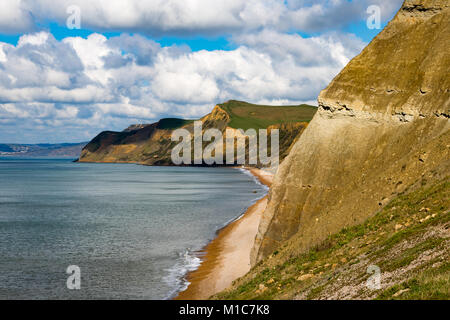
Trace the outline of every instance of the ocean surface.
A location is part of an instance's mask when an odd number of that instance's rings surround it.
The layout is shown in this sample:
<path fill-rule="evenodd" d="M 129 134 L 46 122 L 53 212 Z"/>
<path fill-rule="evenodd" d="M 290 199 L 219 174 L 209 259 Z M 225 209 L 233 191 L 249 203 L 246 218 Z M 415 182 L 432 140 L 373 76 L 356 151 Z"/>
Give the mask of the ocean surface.
<path fill-rule="evenodd" d="M 74 163 L 69 160 L 13 159 L 0 158 L 0 299 L 168 299 L 186 287 L 185 274 L 199 266 L 201 255 L 199 251 L 216 236 L 216 231 L 241 215 L 256 199 L 265 195 L 268 190 L 243 170 L 228 168 L 152 167 L 129 164 L 96 164 Z M 68 290 L 66 283 L 69 276 L 66 271 L 73 264 L 81 269 L 81 288 L 77 290 Z"/>

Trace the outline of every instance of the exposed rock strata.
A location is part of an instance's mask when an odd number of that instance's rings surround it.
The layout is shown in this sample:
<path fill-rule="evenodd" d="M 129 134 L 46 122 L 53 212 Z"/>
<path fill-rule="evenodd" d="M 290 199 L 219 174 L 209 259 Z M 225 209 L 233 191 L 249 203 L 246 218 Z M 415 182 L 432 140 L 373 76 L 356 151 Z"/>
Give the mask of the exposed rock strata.
<path fill-rule="evenodd" d="M 450 167 L 450 135 L 449 131 L 450 97 L 450 1 L 429 1 L 407 0 L 393 20 L 357 57 L 353 59 L 319 96 L 319 110 L 280 167 L 269 195 L 269 202 L 260 225 L 252 255 L 252 264 L 267 256 L 282 245 L 294 254 L 305 251 L 345 227 L 358 224 L 370 217 L 397 195 L 408 190 L 412 185 L 448 175 Z"/>

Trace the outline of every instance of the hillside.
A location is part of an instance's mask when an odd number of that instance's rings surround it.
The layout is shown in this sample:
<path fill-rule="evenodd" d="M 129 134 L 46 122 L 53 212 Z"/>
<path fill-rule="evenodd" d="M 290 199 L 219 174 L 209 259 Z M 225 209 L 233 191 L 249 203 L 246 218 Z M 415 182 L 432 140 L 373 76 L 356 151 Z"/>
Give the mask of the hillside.
<path fill-rule="evenodd" d="M 313 117 L 317 110 L 317 107 L 306 105 L 305 104 L 298 106 L 278 106 L 256 105 L 244 102 L 233 100 L 231 100 L 226 103 L 218 105 L 231 116 L 228 126 L 235 129 L 239 128 L 245 130 L 250 128 L 257 129 L 265 128 L 274 125 L 291 122 L 309 122 Z"/>
<path fill-rule="evenodd" d="M 260 224 L 251 258 L 254 269 L 222 297 L 303 298 L 390 298 L 397 290 L 410 289 L 403 296 L 415 298 L 448 297 L 448 284 L 450 277 L 448 263 L 448 241 L 450 149 L 450 78 L 447 73 L 450 68 L 450 2 L 439 0 L 406 0 L 397 15 L 386 27 L 357 57 L 353 59 L 319 96 L 319 110 L 280 166 L 269 194 L 269 202 Z M 370 263 L 381 267 L 383 291 L 367 293 L 361 284 L 368 275 L 365 269 Z"/>
<path fill-rule="evenodd" d="M 84 162 L 129 162 L 150 165 L 171 165 L 171 150 L 177 143 L 171 141 L 171 135 L 174 129 L 185 128 L 192 133 L 194 120 L 190 120 L 171 118 L 166 118 L 152 124 L 142 125 L 133 125 L 121 132 L 106 131 L 101 133 L 96 137 L 83 149 L 79 161 Z M 284 157 L 293 143 L 303 131 L 317 110 L 316 107 L 304 105 L 298 106 L 263 106 L 232 100 L 223 104 L 217 105 L 211 113 L 200 119 L 203 123 L 203 129 L 216 128 L 223 132 L 228 128 L 246 130 L 250 128 L 258 129 L 265 128 L 280 130 L 280 158 Z"/>
<path fill-rule="evenodd" d="M 217 295 L 216 299 L 448 299 L 450 295 L 450 216 L 449 212 L 450 202 L 450 184 L 448 180 L 439 182 L 428 187 L 421 187 L 415 191 L 398 197 L 373 217 L 362 224 L 342 230 L 338 233 L 330 236 L 321 244 L 304 253 L 290 258 L 283 263 L 276 263 L 279 252 L 275 251 L 265 263 L 260 263 L 243 279 L 236 282 L 234 289 Z M 366 282 L 372 274 L 367 272 L 370 265 L 381 267 L 381 288 L 373 290 L 366 287 Z"/>

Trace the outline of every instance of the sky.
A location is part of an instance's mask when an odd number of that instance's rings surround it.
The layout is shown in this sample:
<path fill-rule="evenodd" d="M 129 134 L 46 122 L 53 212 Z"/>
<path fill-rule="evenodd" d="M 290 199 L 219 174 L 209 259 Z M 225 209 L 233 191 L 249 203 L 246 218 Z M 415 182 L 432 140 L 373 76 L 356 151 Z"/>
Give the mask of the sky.
<path fill-rule="evenodd" d="M 104 130 L 120 131 L 134 123 L 151 123 L 165 117 L 197 118 L 209 113 L 214 105 L 232 99 L 254 103 L 276 105 L 317 104 L 316 100 L 319 93 L 381 30 L 400 8 L 403 0 L 126 0 L 0 0 L 0 143 L 51 143 L 88 141 Z M 372 28 L 379 11 L 380 25 Z"/>

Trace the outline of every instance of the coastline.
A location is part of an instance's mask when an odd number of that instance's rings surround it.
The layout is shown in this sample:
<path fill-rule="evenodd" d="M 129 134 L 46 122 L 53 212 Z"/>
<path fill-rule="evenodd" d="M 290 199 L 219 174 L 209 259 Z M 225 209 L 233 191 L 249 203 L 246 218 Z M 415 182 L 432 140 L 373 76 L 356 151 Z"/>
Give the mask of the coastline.
<path fill-rule="evenodd" d="M 208 244 L 203 251 L 203 255 L 202 262 L 198 269 L 188 274 L 187 279 L 190 283 L 187 289 L 179 293 L 174 299 L 177 300 L 201 300 L 206 299 L 230 286 L 234 280 L 246 274 L 250 269 L 250 254 L 259 225 L 260 219 L 267 205 L 267 194 L 247 209 L 247 210 L 240 218 L 232 222 L 219 231 L 217 237 Z M 252 168 L 244 168 L 252 174 L 263 184 L 270 187 L 273 178 L 272 174 L 260 169 Z"/>

